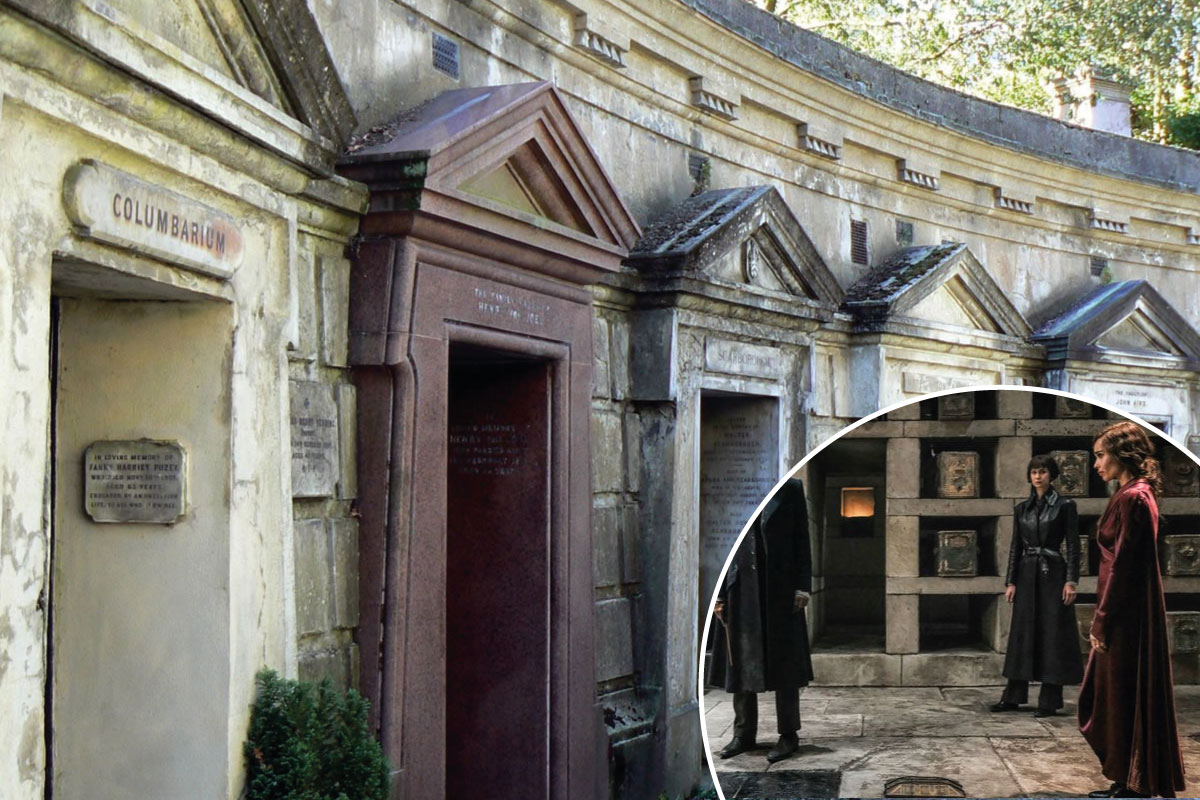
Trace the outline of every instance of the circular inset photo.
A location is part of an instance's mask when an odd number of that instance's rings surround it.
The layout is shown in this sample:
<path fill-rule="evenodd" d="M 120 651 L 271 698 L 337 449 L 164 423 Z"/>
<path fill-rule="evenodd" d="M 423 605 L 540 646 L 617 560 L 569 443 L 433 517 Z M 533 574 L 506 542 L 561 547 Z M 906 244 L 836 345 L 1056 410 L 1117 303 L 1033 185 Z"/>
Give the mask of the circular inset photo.
<path fill-rule="evenodd" d="M 1200 727 L 1200 461 L 1160 429 L 1079 396 L 1021 386 L 939 393 L 887 409 L 850 426 L 806 456 L 761 502 L 714 578 L 700 666 L 700 706 L 707 754 L 719 795 L 726 798 L 954 797 L 1176 796 L 1185 790 L 1183 763 L 1200 764 L 1200 742 L 1186 734 Z"/>

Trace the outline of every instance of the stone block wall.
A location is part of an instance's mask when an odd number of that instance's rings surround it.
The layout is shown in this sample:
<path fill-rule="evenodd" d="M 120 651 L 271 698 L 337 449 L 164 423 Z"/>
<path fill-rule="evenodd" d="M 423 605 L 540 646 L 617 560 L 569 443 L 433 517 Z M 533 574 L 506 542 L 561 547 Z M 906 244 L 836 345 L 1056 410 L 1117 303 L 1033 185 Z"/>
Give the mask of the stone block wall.
<path fill-rule="evenodd" d="M 356 398 L 347 367 L 349 264 L 344 254 L 345 243 L 315 230 L 299 234 L 300 253 L 293 261 L 291 290 L 292 312 L 288 334 L 289 396 L 293 522 L 294 601 L 297 675 L 301 680 L 319 680 L 327 676 L 339 687 L 357 686 L 359 672 L 358 651 L 351 635 L 358 624 L 358 561 L 357 480 L 355 452 Z"/>

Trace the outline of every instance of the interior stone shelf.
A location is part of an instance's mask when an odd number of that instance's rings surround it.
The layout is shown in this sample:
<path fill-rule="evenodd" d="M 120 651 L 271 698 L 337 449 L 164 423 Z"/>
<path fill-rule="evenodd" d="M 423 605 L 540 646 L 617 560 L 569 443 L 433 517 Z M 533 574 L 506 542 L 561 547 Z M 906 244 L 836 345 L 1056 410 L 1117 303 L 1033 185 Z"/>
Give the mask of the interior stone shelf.
<path fill-rule="evenodd" d="M 886 514 L 904 516 L 967 516 L 978 517 L 1011 515 L 1016 500 L 1009 498 L 888 498 Z"/>
<path fill-rule="evenodd" d="M 1015 421 L 1010 419 L 988 420 L 938 420 L 904 421 L 904 436 L 912 438 L 934 438 L 938 439 L 955 438 L 991 438 L 1010 437 L 1015 435 Z"/>
<path fill-rule="evenodd" d="M 1020 436 L 1041 436 L 1058 438 L 1071 437 L 1092 437 L 1113 421 L 1106 419 L 1029 419 L 1016 421 L 1016 434 Z"/>

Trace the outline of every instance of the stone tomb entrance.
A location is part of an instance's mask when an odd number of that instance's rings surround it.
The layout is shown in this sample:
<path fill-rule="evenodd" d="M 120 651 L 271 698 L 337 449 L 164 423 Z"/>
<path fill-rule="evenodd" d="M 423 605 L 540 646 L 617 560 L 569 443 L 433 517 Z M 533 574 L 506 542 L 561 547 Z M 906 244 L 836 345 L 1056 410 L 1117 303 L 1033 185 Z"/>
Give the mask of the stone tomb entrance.
<path fill-rule="evenodd" d="M 351 147 L 342 172 L 371 188 L 370 209 L 363 221 L 351 286 L 351 355 L 359 397 L 361 680 L 393 770 L 393 791 L 403 797 L 583 798 L 594 796 L 604 733 L 596 701 L 590 485 L 591 283 L 614 271 L 639 232 L 552 86 L 546 83 L 449 91 Z"/>
<path fill-rule="evenodd" d="M 701 626 L 722 569 L 741 531 L 753 512 L 777 481 L 779 470 L 779 399 L 772 397 L 749 397 L 705 392 L 701 397 L 700 428 L 699 528 L 701 533 L 700 558 L 700 600 Z M 709 653 L 715 638 L 710 636 Z"/>

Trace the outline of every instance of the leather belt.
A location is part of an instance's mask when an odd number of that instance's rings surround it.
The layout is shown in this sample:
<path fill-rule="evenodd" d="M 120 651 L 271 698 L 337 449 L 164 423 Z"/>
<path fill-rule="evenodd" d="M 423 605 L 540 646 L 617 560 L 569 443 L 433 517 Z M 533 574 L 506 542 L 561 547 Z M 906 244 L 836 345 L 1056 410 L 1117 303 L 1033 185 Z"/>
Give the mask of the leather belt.
<path fill-rule="evenodd" d="M 1048 558 L 1054 558 L 1060 560 L 1064 560 L 1060 552 L 1056 550 L 1042 547 L 1025 547 L 1024 552 L 1024 557 L 1037 557 L 1040 570 L 1043 574 L 1049 574 L 1049 566 L 1046 560 Z"/>

